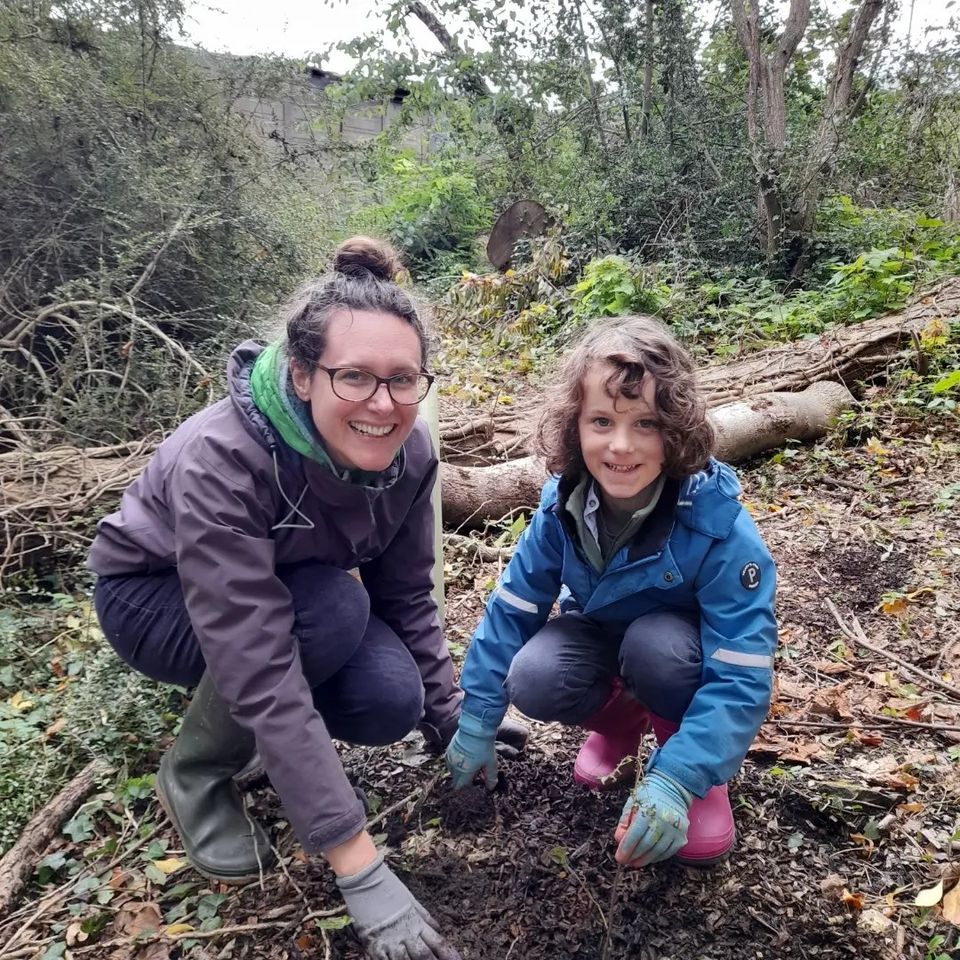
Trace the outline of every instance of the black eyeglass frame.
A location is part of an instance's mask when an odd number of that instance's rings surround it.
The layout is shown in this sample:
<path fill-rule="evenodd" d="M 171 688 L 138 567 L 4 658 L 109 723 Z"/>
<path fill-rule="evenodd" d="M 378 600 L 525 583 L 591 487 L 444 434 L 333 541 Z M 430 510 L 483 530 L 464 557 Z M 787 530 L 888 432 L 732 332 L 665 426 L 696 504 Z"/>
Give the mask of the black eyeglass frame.
<path fill-rule="evenodd" d="M 394 381 L 412 374 L 398 374 L 386 378 L 380 377 L 370 371 L 357 367 L 347 366 L 330 368 L 317 363 L 317 368 L 328 373 L 332 390 L 337 397 L 348 402 L 364 402 L 374 396 L 382 384 L 386 384 L 389 396 L 393 402 L 399 405 L 413 405 L 422 402 L 430 392 L 436 377 L 422 370 L 417 372 L 416 377 L 426 379 L 428 388 L 414 401 L 397 400 L 391 388 Z M 367 396 L 362 398 L 343 397 L 336 389 L 335 382 L 335 375 L 342 371 L 356 371 L 374 378 L 375 386 Z"/>

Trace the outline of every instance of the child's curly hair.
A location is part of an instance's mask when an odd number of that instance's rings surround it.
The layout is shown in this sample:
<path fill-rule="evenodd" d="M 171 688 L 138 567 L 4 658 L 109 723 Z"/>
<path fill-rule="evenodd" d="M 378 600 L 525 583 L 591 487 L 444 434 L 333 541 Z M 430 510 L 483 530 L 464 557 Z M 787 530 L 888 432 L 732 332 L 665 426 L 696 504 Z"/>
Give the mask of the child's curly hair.
<path fill-rule="evenodd" d="M 539 424 L 536 438 L 537 452 L 545 458 L 549 471 L 558 474 L 578 477 L 585 469 L 579 442 L 579 420 L 584 393 L 583 382 L 592 364 L 607 364 L 615 370 L 605 384 L 611 398 L 620 395 L 633 400 L 639 396 L 644 376 L 649 375 L 655 380 L 655 399 L 664 447 L 664 474 L 677 479 L 691 475 L 703 468 L 715 448 L 715 431 L 706 417 L 706 403 L 697 381 L 695 364 L 689 354 L 663 325 L 651 317 L 637 315 L 599 322 L 589 329 L 565 360 L 557 383 L 548 396 L 547 405 Z"/>

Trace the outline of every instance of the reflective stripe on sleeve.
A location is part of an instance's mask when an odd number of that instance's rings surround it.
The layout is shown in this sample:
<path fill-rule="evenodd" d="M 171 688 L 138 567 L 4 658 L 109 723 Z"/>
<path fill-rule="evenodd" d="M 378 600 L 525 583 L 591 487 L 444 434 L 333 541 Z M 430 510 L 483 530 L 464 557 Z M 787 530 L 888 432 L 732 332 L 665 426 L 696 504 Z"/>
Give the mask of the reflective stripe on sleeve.
<path fill-rule="evenodd" d="M 537 614 L 539 608 L 534 604 L 515 595 L 501 586 L 497 586 L 494 592 L 494 596 L 498 597 L 506 603 L 522 611 Z"/>
<path fill-rule="evenodd" d="M 739 666 L 770 669 L 773 665 L 773 657 L 769 655 L 754 654 L 731 650 L 719 647 L 712 655 L 711 659 L 715 659 L 721 662 Z"/>

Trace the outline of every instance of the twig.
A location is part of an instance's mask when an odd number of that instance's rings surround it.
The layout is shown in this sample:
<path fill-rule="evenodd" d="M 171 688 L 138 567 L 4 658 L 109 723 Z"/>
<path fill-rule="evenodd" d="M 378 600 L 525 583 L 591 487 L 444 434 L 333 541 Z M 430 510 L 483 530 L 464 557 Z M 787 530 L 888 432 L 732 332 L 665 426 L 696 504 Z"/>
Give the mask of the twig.
<path fill-rule="evenodd" d="M 889 717 L 881 715 L 871 714 L 871 719 L 887 722 L 893 724 L 918 728 L 927 729 L 936 732 L 960 732 L 960 725 L 943 725 L 933 722 L 914 721 L 905 718 L 893 717 Z"/>
<path fill-rule="evenodd" d="M 187 931 L 180 933 L 157 936 L 158 940 L 180 941 L 190 939 L 209 939 L 225 935 L 244 934 L 262 930 L 279 930 L 298 929 L 313 920 L 341 915 L 346 912 L 345 906 L 335 909 L 320 911 L 314 911 L 297 920 L 256 923 L 224 927 L 209 931 Z"/>
<path fill-rule="evenodd" d="M 620 885 L 626 864 L 619 862 L 610 891 L 610 898 L 607 912 L 606 933 L 600 960 L 608 960 L 610 952 L 617 913 L 617 901 Z M 644 772 L 642 754 L 642 739 L 634 758 L 636 765 L 636 769 L 632 791 L 634 794 L 643 778 Z"/>
<path fill-rule="evenodd" d="M 444 542 L 453 548 L 466 550 L 474 553 L 482 562 L 497 562 L 503 559 L 509 559 L 512 555 L 514 550 L 512 546 L 499 547 L 488 545 L 475 538 L 453 533 L 444 535 Z"/>
<path fill-rule="evenodd" d="M 441 443 L 445 445 L 457 440 L 464 439 L 477 433 L 488 439 L 493 434 L 494 426 L 492 420 L 469 420 L 458 426 L 448 427 L 441 431 L 440 436 Z"/>
<path fill-rule="evenodd" d="M 439 779 L 442 774 L 437 774 L 426 784 L 417 788 L 409 794 L 400 800 L 385 809 L 367 823 L 366 827 L 368 831 L 373 827 L 386 819 L 390 815 L 403 807 L 409 802 L 418 798 L 422 794 L 424 799 Z"/>
<path fill-rule="evenodd" d="M 960 732 L 960 725 L 943 725 L 931 722 L 915 721 L 903 718 L 878 714 L 871 714 L 870 719 L 876 722 L 869 724 L 853 721 L 847 723 L 830 721 L 807 721 L 783 719 L 778 718 L 768 722 L 780 726 L 803 727 L 826 729 L 872 729 L 876 724 L 899 725 L 928 729 L 935 732 Z"/>
<path fill-rule="evenodd" d="M 62 790 L 33 816 L 14 845 L 0 860 L 0 914 L 4 914 L 33 871 L 37 859 L 43 852 L 62 823 L 72 815 L 100 777 L 109 772 L 111 768 L 101 760 L 93 760 Z"/>
<path fill-rule="evenodd" d="M 960 702 L 960 689 L 916 666 L 895 654 L 869 641 L 866 636 L 861 625 L 856 617 L 852 617 L 852 629 L 845 623 L 835 605 L 830 599 L 826 597 L 825 602 L 846 637 L 852 641 L 881 656 L 886 658 L 918 676 L 950 695 L 952 699 Z"/>

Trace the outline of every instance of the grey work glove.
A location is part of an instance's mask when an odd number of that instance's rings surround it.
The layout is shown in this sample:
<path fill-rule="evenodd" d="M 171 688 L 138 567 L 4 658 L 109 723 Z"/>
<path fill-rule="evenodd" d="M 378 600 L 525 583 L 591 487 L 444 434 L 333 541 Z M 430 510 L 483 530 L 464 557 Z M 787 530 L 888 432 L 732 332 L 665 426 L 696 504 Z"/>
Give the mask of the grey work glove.
<path fill-rule="evenodd" d="M 444 941 L 430 915 L 386 864 L 381 853 L 373 862 L 358 873 L 337 878 L 337 883 L 362 944 L 371 960 L 461 960 L 460 954 Z"/>

